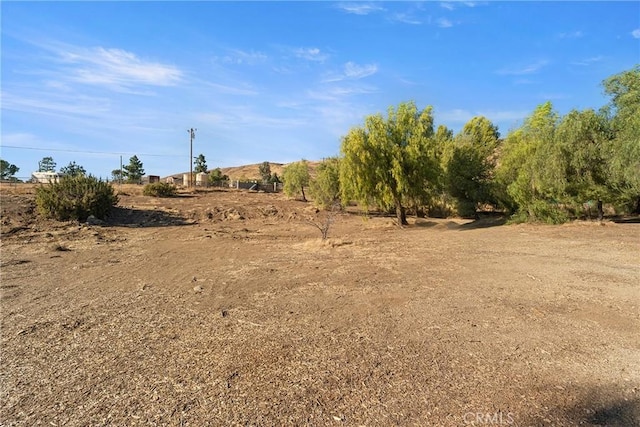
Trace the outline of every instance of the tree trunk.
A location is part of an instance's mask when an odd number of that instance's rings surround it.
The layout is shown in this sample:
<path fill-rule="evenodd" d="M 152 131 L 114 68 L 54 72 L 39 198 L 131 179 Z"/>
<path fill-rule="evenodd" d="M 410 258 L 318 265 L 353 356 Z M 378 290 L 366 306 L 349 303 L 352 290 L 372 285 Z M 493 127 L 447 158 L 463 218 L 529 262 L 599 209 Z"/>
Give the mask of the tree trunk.
<path fill-rule="evenodd" d="M 302 200 L 303 202 L 307 202 L 307 201 L 304 191 L 304 186 L 301 186 Z"/>
<path fill-rule="evenodd" d="M 405 208 L 404 208 L 399 200 L 396 200 L 396 214 L 399 227 L 400 226 L 408 225 L 408 221 L 407 223 Z"/>
<path fill-rule="evenodd" d="M 597 203 L 598 216 L 598 220 L 601 221 L 603 220 L 603 214 L 604 216 L 603 209 L 603 202 L 600 200 L 598 200 Z"/>

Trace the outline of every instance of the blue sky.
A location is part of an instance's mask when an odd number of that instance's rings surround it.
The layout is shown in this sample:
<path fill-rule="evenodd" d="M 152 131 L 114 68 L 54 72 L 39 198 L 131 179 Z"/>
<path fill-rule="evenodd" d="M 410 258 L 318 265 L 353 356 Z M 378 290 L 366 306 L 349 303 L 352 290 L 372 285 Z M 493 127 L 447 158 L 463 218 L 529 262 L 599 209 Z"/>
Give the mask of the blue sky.
<path fill-rule="evenodd" d="M 538 105 L 550 99 L 562 115 L 572 109 L 598 108 L 607 103 L 600 84 L 603 79 L 640 63 L 640 2 L 121 2 L 1 2 L 2 78 L 2 158 L 20 167 L 19 176 L 30 176 L 43 156 L 52 156 L 60 168 L 74 160 L 94 175 L 106 177 L 119 166 L 121 152 L 125 163 L 135 153 L 143 161 L 146 172 L 163 176 L 189 169 L 189 127 L 197 128 L 193 154 L 205 154 L 209 168 L 270 161 L 285 163 L 303 158 L 316 160 L 339 153 L 340 141 L 350 127 L 361 124 L 365 115 L 386 111 L 389 106 L 413 99 L 420 109 L 432 104 L 436 122 L 457 130 L 474 115 L 484 115 L 496 123 L 504 136 Z"/>

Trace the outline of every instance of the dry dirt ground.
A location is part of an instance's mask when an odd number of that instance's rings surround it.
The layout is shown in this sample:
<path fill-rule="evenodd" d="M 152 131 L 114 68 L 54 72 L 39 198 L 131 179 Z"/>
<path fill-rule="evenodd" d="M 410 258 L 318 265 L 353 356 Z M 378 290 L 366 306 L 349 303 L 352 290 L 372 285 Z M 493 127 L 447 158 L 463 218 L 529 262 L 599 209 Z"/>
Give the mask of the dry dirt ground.
<path fill-rule="evenodd" d="M 207 192 L 167 199 L 148 198 L 128 189 L 107 225 L 50 222 L 35 217 L 32 191 L 3 187 L 2 192 L 0 422 L 1 426 L 212 426 L 235 425 L 424 426 L 511 425 L 515 426 L 640 425 L 640 223 L 580 222 L 560 226 L 502 225 L 498 222 L 421 219 L 402 230 L 395 227 L 390 217 L 364 218 L 354 212 L 338 215 L 325 243 L 305 218 L 323 219 L 306 204 L 272 194 L 227 191 Z"/>

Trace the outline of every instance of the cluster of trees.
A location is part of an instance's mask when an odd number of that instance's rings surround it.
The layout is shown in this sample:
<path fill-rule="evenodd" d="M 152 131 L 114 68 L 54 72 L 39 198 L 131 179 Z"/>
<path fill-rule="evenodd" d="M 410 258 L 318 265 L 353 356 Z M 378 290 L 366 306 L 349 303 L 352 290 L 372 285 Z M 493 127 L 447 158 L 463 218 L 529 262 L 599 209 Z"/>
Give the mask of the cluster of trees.
<path fill-rule="evenodd" d="M 19 171 L 19 167 L 3 159 L 0 159 L 0 180 L 5 181 L 17 181 L 15 174 Z"/>
<path fill-rule="evenodd" d="M 327 159 L 320 164 L 313 179 L 309 175 L 307 164 L 304 160 L 287 166 L 283 175 L 285 193 L 298 194 L 305 200 L 307 186 L 314 201 L 321 206 L 329 206 L 338 201 L 344 204 L 353 200 L 366 209 L 373 207 L 396 212 L 398 224 L 406 224 L 406 208 L 432 211 L 454 209 L 462 216 L 474 215 L 480 208 L 490 207 L 512 213 L 517 219 L 560 222 L 583 214 L 585 204 L 602 206 L 603 202 L 621 212 L 640 212 L 640 65 L 611 77 L 603 82 L 605 93 L 611 97 L 611 102 L 599 110 L 574 110 L 563 116 L 557 113 L 550 102 L 538 106 L 519 128 L 511 130 L 505 138 L 501 138 L 498 128 L 486 117 L 473 117 L 456 135 L 445 126 L 435 127 L 431 106 L 420 111 L 413 102 L 402 103 L 396 108 L 390 107 L 387 115 L 376 114 L 365 118 L 364 125 L 352 128 L 342 140 L 340 157 Z"/>
<path fill-rule="evenodd" d="M 272 173 L 271 170 L 270 164 L 268 161 L 264 161 L 259 167 L 259 173 L 261 177 L 263 184 L 268 184 L 279 183 L 282 181 L 276 172 Z"/>
<path fill-rule="evenodd" d="M 129 159 L 129 164 L 122 166 L 122 169 L 116 169 L 112 170 L 112 180 L 119 182 L 136 183 L 140 183 L 141 180 L 145 173 L 142 161 L 135 155 Z"/>

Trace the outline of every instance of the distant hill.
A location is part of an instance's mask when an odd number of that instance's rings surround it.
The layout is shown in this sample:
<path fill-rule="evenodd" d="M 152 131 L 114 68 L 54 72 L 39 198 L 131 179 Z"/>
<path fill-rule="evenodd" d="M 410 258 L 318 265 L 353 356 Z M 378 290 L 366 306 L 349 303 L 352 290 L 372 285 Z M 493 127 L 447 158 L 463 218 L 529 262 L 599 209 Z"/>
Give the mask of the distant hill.
<path fill-rule="evenodd" d="M 258 169 L 262 163 L 260 163 L 238 166 L 220 168 L 222 173 L 229 176 L 230 179 L 235 180 L 262 180 Z M 289 164 L 270 162 L 271 173 L 276 174 L 281 178 L 284 168 Z M 308 161 L 310 174 L 315 176 L 315 170 L 320 162 L 318 161 Z M 183 173 L 172 174 L 173 177 L 182 178 L 183 174 L 189 172 L 181 172 Z"/>

